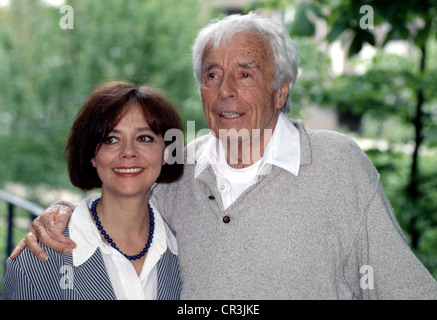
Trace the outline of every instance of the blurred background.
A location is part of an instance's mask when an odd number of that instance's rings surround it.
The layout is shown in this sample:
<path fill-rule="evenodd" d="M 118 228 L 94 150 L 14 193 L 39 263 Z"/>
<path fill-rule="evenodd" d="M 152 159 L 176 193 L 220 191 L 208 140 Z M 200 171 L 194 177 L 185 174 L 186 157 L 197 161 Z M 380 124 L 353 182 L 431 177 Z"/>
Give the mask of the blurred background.
<path fill-rule="evenodd" d="M 32 218 L 51 203 L 60 199 L 76 202 L 87 195 L 70 185 L 63 152 L 69 129 L 78 110 L 95 87 L 108 80 L 126 80 L 138 84 L 147 83 L 163 91 L 177 103 L 184 122 L 195 121 L 196 131 L 206 128 L 200 98 L 194 81 L 190 50 L 198 30 L 214 18 L 256 10 L 285 24 L 298 47 L 301 55 L 300 73 L 291 95 L 292 117 L 303 119 L 309 128 L 334 130 L 350 134 L 367 153 L 379 171 L 386 191 L 411 248 L 437 280 L 437 0 L 411 0 L 407 2 L 380 0 L 319 0 L 271 0 L 267 1 L 233 0 L 202 1 L 198 0 L 110 0 L 100 1 L 78 0 L 0 0 L 0 290 L 4 272 L 4 261 L 13 247 L 25 234 Z"/>

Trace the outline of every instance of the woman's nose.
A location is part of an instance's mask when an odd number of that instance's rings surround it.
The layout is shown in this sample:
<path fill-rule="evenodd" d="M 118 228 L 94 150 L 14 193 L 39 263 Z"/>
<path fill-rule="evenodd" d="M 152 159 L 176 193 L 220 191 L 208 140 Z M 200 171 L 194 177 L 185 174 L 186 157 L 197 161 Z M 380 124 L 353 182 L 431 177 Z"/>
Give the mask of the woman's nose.
<path fill-rule="evenodd" d="M 132 158 L 137 156 L 138 154 L 138 153 L 134 145 L 135 144 L 131 142 L 127 142 L 123 144 L 123 148 L 122 148 L 120 156 L 123 158 Z"/>

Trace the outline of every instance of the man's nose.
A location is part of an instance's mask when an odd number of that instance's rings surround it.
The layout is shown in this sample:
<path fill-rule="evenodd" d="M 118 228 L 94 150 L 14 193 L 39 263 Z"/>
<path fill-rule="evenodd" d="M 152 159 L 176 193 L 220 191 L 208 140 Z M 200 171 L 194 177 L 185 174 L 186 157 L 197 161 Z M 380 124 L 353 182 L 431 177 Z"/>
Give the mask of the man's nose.
<path fill-rule="evenodd" d="M 225 74 L 221 80 L 218 92 L 219 97 L 225 99 L 225 98 L 236 97 L 237 95 L 236 85 L 235 80 L 231 75 L 227 75 Z"/>

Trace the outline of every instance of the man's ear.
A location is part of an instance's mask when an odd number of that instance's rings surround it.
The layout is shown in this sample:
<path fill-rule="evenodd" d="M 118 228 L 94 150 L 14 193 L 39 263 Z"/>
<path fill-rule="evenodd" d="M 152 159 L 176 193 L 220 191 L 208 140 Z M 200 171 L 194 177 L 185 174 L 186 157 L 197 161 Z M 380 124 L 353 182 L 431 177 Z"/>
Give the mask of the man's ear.
<path fill-rule="evenodd" d="M 284 106 L 287 100 L 289 92 L 289 82 L 284 82 L 276 91 L 276 97 L 275 95 L 276 100 L 275 103 L 275 107 L 280 109 L 281 108 Z"/>

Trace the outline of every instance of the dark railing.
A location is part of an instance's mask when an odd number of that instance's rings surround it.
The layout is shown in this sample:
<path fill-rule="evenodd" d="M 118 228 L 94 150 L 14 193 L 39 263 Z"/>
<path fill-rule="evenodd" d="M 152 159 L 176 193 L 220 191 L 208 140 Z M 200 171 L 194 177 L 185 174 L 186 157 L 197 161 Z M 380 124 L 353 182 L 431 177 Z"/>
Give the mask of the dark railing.
<path fill-rule="evenodd" d="M 14 216 L 15 212 L 15 208 L 18 207 L 30 213 L 31 220 L 38 216 L 43 212 L 43 208 L 33 203 L 13 195 L 4 191 L 0 189 L 0 201 L 7 203 L 7 223 L 6 246 L 6 257 L 10 255 L 14 247 L 13 238 Z"/>

